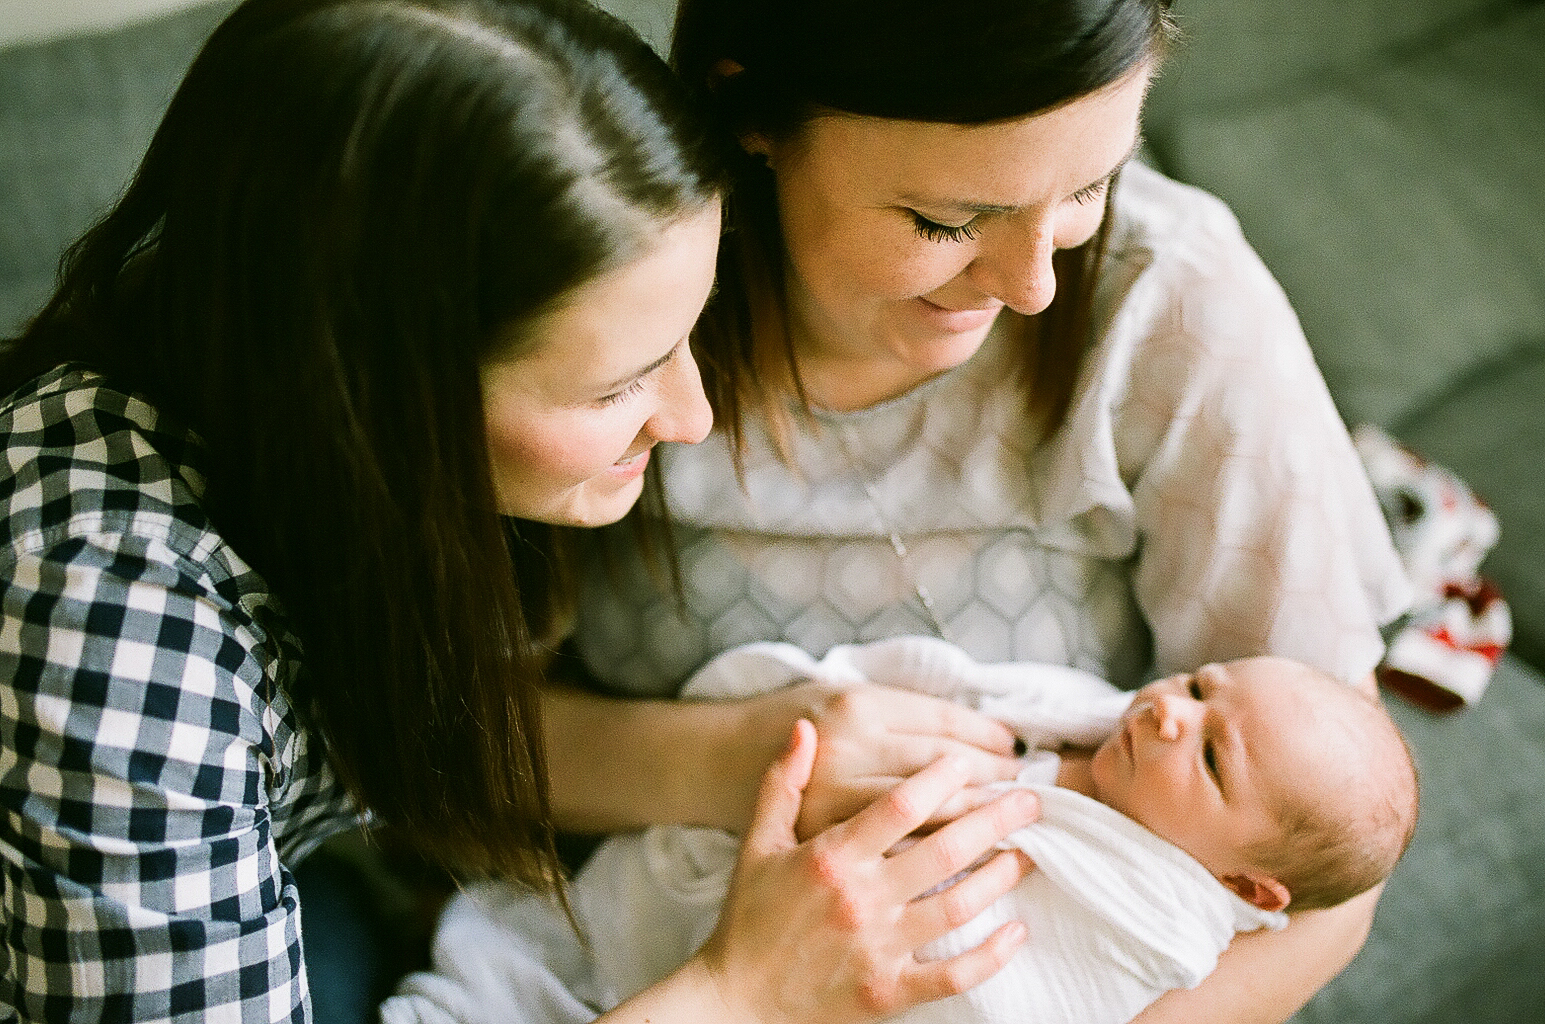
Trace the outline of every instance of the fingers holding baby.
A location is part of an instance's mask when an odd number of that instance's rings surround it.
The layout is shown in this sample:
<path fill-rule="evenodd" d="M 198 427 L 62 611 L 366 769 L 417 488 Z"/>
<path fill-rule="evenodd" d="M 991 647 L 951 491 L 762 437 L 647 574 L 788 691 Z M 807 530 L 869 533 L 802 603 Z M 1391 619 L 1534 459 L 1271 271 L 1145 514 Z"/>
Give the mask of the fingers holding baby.
<path fill-rule="evenodd" d="M 1016 777 L 1015 734 L 1000 722 L 954 702 L 892 686 L 853 682 L 833 683 L 812 679 L 796 684 L 791 695 L 808 702 L 808 716 L 816 728 L 819 741 L 816 758 L 796 830 L 803 840 L 847 819 L 929 765 L 947 756 L 960 764 L 964 776 L 961 787 L 940 803 L 922 825 L 932 829 L 988 802 L 994 796 L 987 786 Z"/>
<path fill-rule="evenodd" d="M 922 828 L 933 829 L 991 801 L 993 784 L 1017 777 L 1016 733 L 996 718 L 951 699 L 938 683 L 958 670 L 958 666 L 939 664 L 939 649 L 891 640 L 871 645 L 842 645 L 819 658 L 791 644 L 766 642 L 742 646 L 707 663 L 688 682 L 680 695 L 688 699 L 739 700 L 763 723 L 762 734 L 780 744 L 798 718 L 814 724 L 818 740 L 813 769 L 804 794 L 795 833 L 802 842 L 849 818 L 895 789 L 897 785 L 946 756 L 959 762 L 965 774 L 961 784 L 930 813 Z"/>
<path fill-rule="evenodd" d="M 1023 878 L 1024 860 L 1011 852 L 990 853 L 997 842 L 1034 819 L 1038 805 L 1032 793 L 1009 792 L 909 845 L 903 845 L 968 781 L 969 770 L 962 758 L 944 757 L 892 788 L 888 794 L 808 841 L 795 840 L 791 828 L 818 749 L 813 727 L 801 722 L 789 750 L 769 772 L 759 802 L 756 826 L 747 834 L 717 929 L 697 955 L 724 992 L 758 992 L 763 1006 L 780 1006 L 786 1019 L 862 1020 L 885 1016 L 921 1001 L 962 992 L 999 970 L 1027 936 L 1020 923 L 1005 924 L 976 947 L 943 960 L 919 961 L 915 951 L 976 916 Z M 774 892 L 784 910 L 774 921 L 755 911 Z M 727 950 L 748 945 L 767 954 L 752 959 L 728 957 Z"/>

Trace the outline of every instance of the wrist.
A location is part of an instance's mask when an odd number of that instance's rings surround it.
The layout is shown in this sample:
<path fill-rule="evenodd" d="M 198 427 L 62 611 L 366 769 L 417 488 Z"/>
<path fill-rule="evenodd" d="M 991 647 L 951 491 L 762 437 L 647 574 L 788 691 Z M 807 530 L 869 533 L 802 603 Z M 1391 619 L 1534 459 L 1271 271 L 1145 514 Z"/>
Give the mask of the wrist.
<path fill-rule="evenodd" d="M 708 731 L 700 748 L 704 760 L 703 773 L 683 780 L 708 816 L 702 823 L 741 834 L 750 824 L 763 775 L 786 747 L 795 721 L 801 716 L 800 709 L 781 692 L 717 704 L 724 711 L 718 720 L 719 728 Z M 702 782 L 705 778 L 714 780 L 714 785 L 705 787 Z"/>
<path fill-rule="evenodd" d="M 721 965 L 714 965 L 713 938 L 708 945 L 691 958 L 681 969 L 684 984 L 697 994 L 701 1006 L 708 1010 L 713 1019 L 732 1024 L 763 1024 L 763 1017 L 737 993 Z"/>
<path fill-rule="evenodd" d="M 709 963 L 709 957 L 701 951 L 664 980 L 629 999 L 596 1020 L 596 1024 L 649 1024 L 667 1020 L 674 1024 L 764 1024 L 762 1018 L 748 1005 L 733 998 L 726 978 Z"/>

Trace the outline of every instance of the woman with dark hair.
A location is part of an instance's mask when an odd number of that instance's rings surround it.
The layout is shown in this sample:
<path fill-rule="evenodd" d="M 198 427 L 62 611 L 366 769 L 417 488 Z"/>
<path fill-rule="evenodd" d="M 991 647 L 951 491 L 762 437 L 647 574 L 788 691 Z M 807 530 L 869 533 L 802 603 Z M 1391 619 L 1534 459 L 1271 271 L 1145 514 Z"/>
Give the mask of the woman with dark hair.
<path fill-rule="evenodd" d="M 1408 590 L 1378 508 L 1290 307 L 1222 204 L 1134 162 L 1144 95 L 1173 38 L 1167 0 L 681 0 L 672 55 L 676 68 L 738 146 L 717 288 L 697 337 L 717 434 L 695 449 L 673 446 L 659 459 L 677 552 L 678 591 L 620 536 L 606 570 L 584 574 L 575 642 L 590 673 L 621 702 L 564 694 L 547 701 L 556 800 L 578 799 L 603 827 L 667 820 L 737 828 L 749 812 L 752 781 L 792 717 L 812 717 L 822 741 L 799 825 L 812 831 L 849 813 L 946 748 L 960 752 L 978 784 L 1014 772 L 1002 738 L 972 717 L 885 687 L 812 685 L 722 707 L 668 703 L 684 679 L 714 655 L 749 640 L 787 640 L 818 658 L 833 646 L 911 632 L 945 637 L 982 662 L 1035 661 L 1071 665 L 1130 686 L 1193 665 L 1258 654 L 1288 655 L 1370 689 L 1384 625 L 1402 610 Z M 1367 931 L 1375 895 L 1334 910 L 1300 914 L 1284 932 L 1240 937 L 1200 989 L 1164 996 L 1142 1020 L 1283 1020 L 1350 959 Z M 703 792 L 704 764 L 715 766 L 723 785 Z"/>
<path fill-rule="evenodd" d="M 0 424 L 6 447 L 0 501 L 9 543 L 0 561 L 0 883 L 5 949 L 0 1016 L 20 1020 L 312 1020 L 294 868 L 324 837 L 369 815 L 421 854 L 464 873 L 494 873 L 561 897 L 537 693 L 566 614 L 568 528 L 615 522 L 639 499 L 656 443 L 701 441 L 711 420 L 687 336 L 711 289 L 721 221 L 721 157 L 666 65 L 615 18 L 566 0 L 248 0 L 217 29 L 185 77 L 127 194 L 68 254 L 56 295 L 0 359 Z M 827 964 L 821 1011 L 789 1019 L 852 1019 L 871 964 L 895 964 L 909 1002 L 955 989 L 1001 965 L 1022 934 L 1011 929 L 950 964 L 915 965 L 910 951 L 948 928 L 938 901 L 912 899 L 968 865 L 1035 810 L 1008 800 L 963 819 L 907 859 L 882 854 L 961 788 L 965 772 L 947 761 L 916 774 L 897 795 L 803 845 L 792 834 L 815 739 L 806 723 L 766 778 L 733 912 L 693 964 L 616 1012 L 615 1020 L 763 1020 L 787 1004 L 763 957 L 813 953 Z M 984 906 L 1024 872 L 1004 854 L 948 897 L 952 905 Z"/>

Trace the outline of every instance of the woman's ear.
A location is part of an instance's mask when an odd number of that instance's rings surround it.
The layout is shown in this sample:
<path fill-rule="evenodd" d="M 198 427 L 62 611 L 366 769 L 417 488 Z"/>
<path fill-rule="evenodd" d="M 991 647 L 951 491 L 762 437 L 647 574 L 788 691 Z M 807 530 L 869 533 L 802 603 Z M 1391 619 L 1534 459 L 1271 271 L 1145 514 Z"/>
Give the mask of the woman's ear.
<path fill-rule="evenodd" d="M 773 164 L 773 144 L 771 139 L 763 133 L 757 132 L 749 132 L 739 136 L 738 141 L 740 146 L 748 155 L 760 157 L 770 168 Z"/>
<path fill-rule="evenodd" d="M 1247 902 L 1262 910 L 1270 912 L 1282 911 L 1288 906 L 1291 897 L 1287 887 L 1278 880 L 1257 872 L 1248 872 L 1240 874 L 1228 874 L 1221 876 L 1220 881 L 1228 888 Z"/>
<path fill-rule="evenodd" d="M 740 148 L 749 155 L 761 157 L 764 163 L 771 167 L 773 160 L 773 144 L 769 137 L 759 132 L 748 132 L 738 137 Z M 716 61 L 710 70 L 709 83 L 710 91 L 717 91 L 723 84 L 744 72 L 745 68 L 737 62 L 726 58 Z"/>
<path fill-rule="evenodd" d="M 710 88 L 717 88 L 722 82 L 743 72 L 745 67 L 735 61 L 725 58 L 717 61 L 711 67 L 709 79 Z"/>

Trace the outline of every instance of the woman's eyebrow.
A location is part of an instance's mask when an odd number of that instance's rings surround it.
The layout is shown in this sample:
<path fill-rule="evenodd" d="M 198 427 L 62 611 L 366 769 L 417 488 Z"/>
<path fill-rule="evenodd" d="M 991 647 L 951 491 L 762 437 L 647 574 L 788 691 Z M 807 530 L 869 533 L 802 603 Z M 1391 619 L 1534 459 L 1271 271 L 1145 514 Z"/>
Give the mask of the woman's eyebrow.
<path fill-rule="evenodd" d="M 956 211 L 973 215 L 992 214 L 1011 214 L 1021 210 L 1019 206 L 938 198 L 909 193 L 898 197 L 898 204 L 905 206 L 921 206 L 926 208 Z M 1070 197 L 1094 188 L 1111 179 L 1129 162 L 1134 158 L 1141 148 L 1142 138 L 1139 133 L 1127 151 L 1108 172 L 1091 182 L 1068 193 Z"/>
<path fill-rule="evenodd" d="M 1141 133 L 1139 132 L 1128 150 L 1107 173 L 1079 189 L 1074 190 L 1070 195 L 1075 195 L 1093 188 L 1115 177 L 1140 151 L 1143 141 Z"/>

